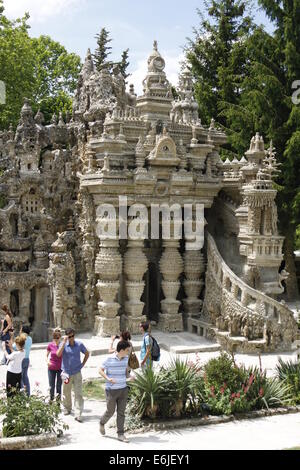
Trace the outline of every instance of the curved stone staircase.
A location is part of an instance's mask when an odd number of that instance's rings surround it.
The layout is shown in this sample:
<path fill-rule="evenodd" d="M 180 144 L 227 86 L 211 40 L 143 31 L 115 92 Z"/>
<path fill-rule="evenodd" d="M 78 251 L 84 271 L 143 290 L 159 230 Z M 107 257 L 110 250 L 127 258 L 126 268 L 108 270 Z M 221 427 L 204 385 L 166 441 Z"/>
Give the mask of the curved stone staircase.
<path fill-rule="evenodd" d="M 250 353 L 259 351 L 268 352 L 279 350 L 290 350 L 297 334 L 297 324 L 294 318 L 293 313 L 283 301 L 279 302 L 261 292 L 250 287 L 243 281 L 230 269 L 221 256 L 213 238 L 208 232 L 207 237 L 207 257 L 206 290 L 203 308 L 197 329 L 201 328 L 205 336 L 216 338 L 223 348 L 229 351 L 244 352 Z M 193 321 L 188 330 L 193 331 Z M 194 332 L 196 327 L 194 322 Z"/>

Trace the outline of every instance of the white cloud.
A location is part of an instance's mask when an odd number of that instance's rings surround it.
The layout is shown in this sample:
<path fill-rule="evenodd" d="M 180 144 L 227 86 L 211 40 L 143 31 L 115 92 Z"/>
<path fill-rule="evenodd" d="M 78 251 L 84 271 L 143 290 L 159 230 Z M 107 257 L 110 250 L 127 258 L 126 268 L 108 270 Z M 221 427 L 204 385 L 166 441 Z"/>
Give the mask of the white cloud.
<path fill-rule="evenodd" d="M 67 12 L 74 8 L 79 6 L 83 4 L 85 0 L 4 0 L 5 13 L 9 18 L 13 18 L 22 17 L 26 11 L 30 13 L 31 23 L 39 23 L 44 22 L 51 17 L 57 16 Z"/>
<path fill-rule="evenodd" d="M 175 55 L 171 53 L 165 52 L 161 52 L 161 54 L 164 59 L 166 64 L 165 71 L 168 81 L 174 86 L 178 86 L 178 74 L 181 68 L 181 63 L 184 58 L 184 54 L 179 54 Z M 127 79 L 129 84 L 133 83 L 137 94 L 139 97 L 143 92 L 142 80 L 146 77 L 147 71 L 147 60 L 148 54 L 146 58 L 138 61 L 135 69 L 132 73 Z"/>

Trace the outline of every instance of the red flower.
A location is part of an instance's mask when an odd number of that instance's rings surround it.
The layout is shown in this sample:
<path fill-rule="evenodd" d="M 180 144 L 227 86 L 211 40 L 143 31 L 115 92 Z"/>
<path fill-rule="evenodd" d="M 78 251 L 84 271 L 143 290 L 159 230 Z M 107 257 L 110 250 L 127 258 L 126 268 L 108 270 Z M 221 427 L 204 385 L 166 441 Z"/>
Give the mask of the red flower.
<path fill-rule="evenodd" d="M 231 398 L 235 398 L 236 394 L 235 396 L 235 393 L 232 393 Z"/>
<path fill-rule="evenodd" d="M 223 395 L 225 390 L 224 387 L 221 387 L 220 389 L 220 393 Z"/>
<path fill-rule="evenodd" d="M 250 378 L 249 376 L 248 386 L 250 387 L 253 382 L 255 378 L 254 374 L 251 374 Z"/>
<path fill-rule="evenodd" d="M 264 394 L 264 391 L 262 387 L 261 387 L 259 391 L 259 395 L 261 398 Z"/>
<path fill-rule="evenodd" d="M 249 387 L 244 387 L 244 392 L 246 395 L 249 389 Z"/>
<path fill-rule="evenodd" d="M 236 395 L 236 398 L 240 398 L 240 393 L 239 391 Z"/>

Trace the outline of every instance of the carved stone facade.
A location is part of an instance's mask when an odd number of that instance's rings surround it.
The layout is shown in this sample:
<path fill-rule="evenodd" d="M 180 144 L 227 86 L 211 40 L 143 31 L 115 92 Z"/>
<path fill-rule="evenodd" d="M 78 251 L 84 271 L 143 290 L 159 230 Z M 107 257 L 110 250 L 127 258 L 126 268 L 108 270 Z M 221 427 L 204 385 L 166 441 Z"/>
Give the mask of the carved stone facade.
<path fill-rule="evenodd" d="M 92 331 L 97 335 L 114 335 L 121 327 L 137 334 L 140 322 L 147 318 L 157 323 L 157 327 L 165 331 L 206 331 L 217 338 L 225 348 L 273 350 L 290 347 L 296 327 L 291 310 L 274 299 L 283 289 L 282 282 L 288 274 L 277 270 L 281 264 L 283 239 L 277 233 L 277 212 L 272 177 L 277 168 L 273 146 L 266 151 L 262 138 L 258 134 L 251 140 L 250 149 L 241 159 L 222 162 L 219 153 L 221 146 L 226 143 L 226 136 L 212 121 L 209 127 L 202 126 L 193 92 L 192 76 L 188 70 L 182 71 L 175 101 L 165 73 L 165 62 L 155 41 L 149 58 L 142 96 L 136 97 L 132 85 L 127 93 L 124 80 L 117 65 L 112 71 L 97 72 L 89 50 L 80 75 L 74 100 L 72 117 L 53 116 L 51 124 L 46 126 L 40 111 L 34 118 L 29 102 L 25 99 L 16 133 L 12 128 L 0 134 L 0 163 L 3 171 L 0 180 L 0 190 L 4 200 L 0 212 L 0 301 L 11 306 L 16 322 L 29 321 L 33 326 L 34 340 L 46 340 L 49 328 L 74 326 L 78 331 Z M 162 236 L 164 227 L 160 226 L 156 239 L 152 237 L 153 222 L 151 214 L 152 205 L 183 206 L 187 204 L 204 206 L 207 231 L 205 245 L 188 249 L 189 239 L 184 229 L 180 238 Z M 149 228 L 137 239 L 123 236 L 120 224 L 125 216 L 133 224 L 138 206 L 143 213 Z M 116 222 L 116 238 L 108 238 L 97 230 L 100 223 L 110 225 Z M 102 209 L 105 204 L 115 210 L 115 219 Z M 120 210 L 120 197 L 126 197 L 126 207 Z M 175 227 L 171 211 L 169 215 L 170 227 Z"/>

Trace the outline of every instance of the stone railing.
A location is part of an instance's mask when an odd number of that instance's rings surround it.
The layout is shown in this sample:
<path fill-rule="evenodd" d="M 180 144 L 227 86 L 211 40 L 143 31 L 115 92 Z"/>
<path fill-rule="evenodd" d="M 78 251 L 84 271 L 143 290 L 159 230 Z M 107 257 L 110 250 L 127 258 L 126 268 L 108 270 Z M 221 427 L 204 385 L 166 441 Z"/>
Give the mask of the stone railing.
<path fill-rule="evenodd" d="M 230 292 L 234 299 L 242 305 L 258 313 L 258 312 L 263 313 L 264 316 L 270 318 L 270 316 L 278 318 L 280 324 L 280 313 L 283 310 L 292 315 L 294 314 L 286 305 L 281 303 L 259 291 L 252 288 L 243 281 L 230 269 L 221 256 L 214 240 L 209 233 L 207 239 L 208 245 L 207 256 L 216 280 L 218 284 Z"/>
<path fill-rule="evenodd" d="M 258 339 L 265 340 L 266 346 L 265 350 L 284 349 L 289 349 L 295 338 L 297 330 L 297 325 L 292 312 L 285 303 L 279 302 L 263 293 L 252 288 L 243 281 L 230 269 L 221 256 L 214 240 L 212 236 L 208 233 L 207 238 L 207 257 L 208 261 L 207 274 L 214 286 L 209 293 L 206 300 L 207 312 L 212 322 L 221 331 L 229 330 L 230 336 L 243 336 L 249 340 Z M 253 324 L 253 318 L 257 319 L 255 324 L 256 332 L 249 331 L 247 319 L 250 318 L 249 325 Z M 215 302 L 212 300 L 216 298 Z"/>

